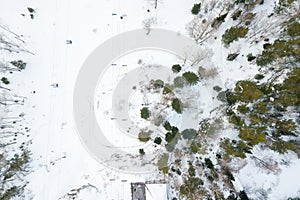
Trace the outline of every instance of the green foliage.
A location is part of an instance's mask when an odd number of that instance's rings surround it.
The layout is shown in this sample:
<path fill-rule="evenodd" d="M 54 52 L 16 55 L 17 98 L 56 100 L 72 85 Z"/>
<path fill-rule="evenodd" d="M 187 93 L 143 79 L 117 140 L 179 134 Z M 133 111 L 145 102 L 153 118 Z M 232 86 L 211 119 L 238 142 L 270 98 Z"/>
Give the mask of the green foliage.
<path fill-rule="evenodd" d="M 257 74 L 253 77 L 257 80 L 260 80 L 264 78 L 264 75 L 260 74 Z"/>
<path fill-rule="evenodd" d="M 175 148 L 176 144 L 178 143 L 179 139 L 181 139 L 179 132 L 179 129 L 177 127 L 173 126 L 172 126 L 172 130 L 171 132 L 167 132 L 165 136 L 165 140 L 168 142 L 166 146 L 166 150 L 170 152 L 172 152 Z"/>
<path fill-rule="evenodd" d="M 139 153 L 141 156 L 145 155 L 144 149 L 139 149 Z"/>
<path fill-rule="evenodd" d="M 226 30 L 224 34 L 222 36 L 222 42 L 226 45 L 228 45 L 234 41 L 238 40 L 240 38 L 244 38 L 248 32 L 248 28 L 246 27 L 241 26 L 239 27 L 231 27 L 231 28 Z"/>
<path fill-rule="evenodd" d="M 0 193 L 0 199 L 3 200 L 10 200 L 19 195 L 20 191 L 20 190 L 21 189 L 16 186 L 12 186 L 3 193 L 2 192 L 1 190 Z"/>
<path fill-rule="evenodd" d="M 154 143 L 160 145 L 162 141 L 163 140 L 159 137 L 157 137 L 154 139 Z"/>
<path fill-rule="evenodd" d="M 232 114 L 229 119 L 229 122 L 233 124 L 238 127 L 241 127 L 245 124 L 243 119 L 241 117 L 234 114 Z"/>
<path fill-rule="evenodd" d="M 34 13 L 35 11 L 33 8 L 29 7 L 27 7 L 27 9 L 29 12 L 30 13 Z"/>
<path fill-rule="evenodd" d="M 214 168 L 214 166 L 212 162 L 209 158 L 205 158 L 205 166 L 210 169 L 213 170 Z"/>
<path fill-rule="evenodd" d="M 177 113 L 181 114 L 182 113 L 182 109 L 181 102 L 179 99 L 175 98 L 176 99 L 173 99 L 172 103 L 172 107 Z"/>
<path fill-rule="evenodd" d="M 191 12 L 193 15 L 197 15 L 200 11 L 201 7 L 201 3 L 197 3 L 199 4 L 194 4 L 192 10 L 191 8 Z"/>
<path fill-rule="evenodd" d="M 172 93 L 173 89 L 173 86 L 169 85 L 165 85 L 163 89 L 163 94 L 165 95 L 171 93 Z"/>
<path fill-rule="evenodd" d="M 249 200 L 248 196 L 247 195 L 244 190 L 240 192 L 239 195 L 240 200 Z"/>
<path fill-rule="evenodd" d="M 288 73 L 288 77 L 284 80 L 283 84 L 279 85 L 279 96 L 276 102 L 285 107 L 292 106 L 299 106 L 300 104 L 300 68 L 295 68 L 295 69 Z"/>
<path fill-rule="evenodd" d="M 240 53 L 232 53 L 234 54 L 229 54 L 227 57 L 228 62 L 229 61 L 233 61 L 239 54 Z"/>
<path fill-rule="evenodd" d="M 265 142 L 266 142 L 266 136 L 264 132 L 264 130 L 265 129 L 261 128 L 256 129 L 249 127 L 246 126 L 241 129 L 240 128 L 240 132 L 239 137 L 245 141 L 247 141 L 250 146 L 253 146 L 260 143 Z"/>
<path fill-rule="evenodd" d="M 257 102 L 254 106 L 255 111 L 260 114 L 263 114 L 269 111 L 271 109 L 267 106 L 267 102 L 263 101 L 261 102 Z"/>
<path fill-rule="evenodd" d="M 146 119 L 148 119 L 150 116 L 150 112 L 148 108 L 147 107 L 143 107 L 140 111 L 141 111 L 141 118 Z"/>
<path fill-rule="evenodd" d="M 168 131 L 171 131 L 172 129 L 172 127 L 170 123 L 168 122 L 170 121 L 165 121 L 164 126 L 163 124 L 164 128 Z"/>
<path fill-rule="evenodd" d="M 256 57 L 255 55 L 254 57 L 252 53 L 251 53 L 247 55 L 247 61 L 251 62 L 252 61 L 257 58 Z"/>
<path fill-rule="evenodd" d="M 7 85 L 8 84 L 10 83 L 8 79 L 6 77 L 2 77 L 1 79 L 2 83 Z"/>
<path fill-rule="evenodd" d="M 287 152 L 288 150 L 295 151 L 296 151 L 297 148 L 293 143 L 280 140 L 276 140 L 278 141 L 273 142 L 270 147 L 270 149 L 271 149 L 278 152 L 278 153 L 283 154 Z"/>
<path fill-rule="evenodd" d="M 245 114 L 249 112 L 250 110 L 247 106 L 246 104 L 241 104 L 243 105 L 239 105 L 237 108 L 237 109 L 240 113 Z"/>
<path fill-rule="evenodd" d="M 246 156 L 245 152 L 247 152 L 248 153 L 250 149 L 243 141 L 235 142 L 230 141 L 229 139 L 225 139 L 225 140 L 221 142 L 221 148 L 223 148 L 224 149 L 226 154 L 229 156 L 239 157 L 243 159 L 247 157 Z"/>
<path fill-rule="evenodd" d="M 221 22 L 225 22 L 225 18 L 227 17 L 228 13 L 224 13 L 226 14 L 221 15 L 216 18 L 217 21 Z"/>
<path fill-rule="evenodd" d="M 179 76 L 175 78 L 173 82 L 175 87 L 179 88 L 183 88 L 187 83 L 186 79 L 184 77 L 180 76 Z"/>
<path fill-rule="evenodd" d="M 190 146 L 191 152 L 194 153 L 198 153 L 201 147 L 201 144 L 194 141 L 193 141 Z"/>
<path fill-rule="evenodd" d="M 189 176 L 194 177 L 196 174 L 195 168 L 191 165 L 190 165 L 188 169 L 188 172 Z"/>
<path fill-rule="evenodd" d="M 187 199 L 194 199 L 193 196 L 201 191 L 199 191 L 199 190 L 202 185 L 204 185 L 204 183 L 200 178 L 196 177 L 190 177 L 186 180 L 185 180 L 183 185 L 181 185 L 180 190 L 180 194 L 185 196 L 189 198 Z"/>
<path fill-rule="evenodd" d="M 245 80 L 237 82 L 235 89 L 234 89 L 236 94 L 235 98 L 240 101 L 245 102 L 252 102 L 259 99 L 263 96 L 263 92 L 260 89 L 256 82 L 249 81 Z"/>
<path fill-rule="evenodd" d="M 20 70 L 24 70 L 26 67 L 27 63 L 26 63 L 21 60 L 18 60 L 14 61 L 9 62 Z"/>
<path fill-rule="evenodd" d="M 163 88 L 164 86 L 164 81 L 158 79 L 154 81 L 152 81 L 154 87 L 157 88 Z"/>
<path fill-rule="evenodd" d="M 237 20 L 240 16 L 242 12 L 242 10 L 240 10 L 236 11 L 234 14 L 233 12 L 232 18 L 233 20 Z"/>
<path fill-rule="evenodd" d="M 278 120 L 276 123 L 277 132 L 281 135 L 294 135 L 296 134 L 292 132 L 295 131 L 297 127 L 297 126 L 293 120 L 291 119 L 287 119 L 289 120 Z"/>
<path fill-rule="evenodd" d="M 175 73 L 177 73 L 181 71 L 182 67 L 178 64 L 172 66 L 172 71 Z"/>
<path fill-rule="evenodd" d="M 219 92 L 223 89 L 219 86 L 214 86 L 213 89 L 214 90 L 217 92 Z"/>
<path fill-rule="evenodd" d="M 197 131 L 194 129 L 186 129 L 184 130 L 183 130 L 181 134 L 184 139 L 190 140 L 194 139 L 197 135 Z"/>
<path fill-rule="evenodd" d="M 182 75 L 186 80 L 189 85 L 194 85 L 198 83 L 199 79 L 199 77 L 194 73 L 189 71 L 189 72 L 182 73 L 184 74 Z"/>
<path fill-rule="evenodd" d="M 168 163 L 169 155 L 167 154 L 163 154 L 165 155 L 162 155 L 159 159 L 157 163 L 158 169 L 163 171 L 164 174 L 167 174 L 169 169 L 168 167 Z"/>
<path fill-rule="evenodd" d="M 264 66 L 270 64 L 276 60 L 280 58 L 284 58 L 286 57 L 293 56 L 294 54 L 294 50 L 292 46 L 286 41 L 282 40 L 276 40 L 276 41 L 265 49 L 264 50 L 261 55 L 258 56 L 256 62 L 258 66 Z"/>
<path fill-rule="evenodd" d="M 142 130 L 141 130 L 138 135 L 138 137 L 139 141 L 144 142 L 148 142 L 151 138 L 151 134 L 154 132 L 152 131 L 148 130 L 150 131 Z"/>

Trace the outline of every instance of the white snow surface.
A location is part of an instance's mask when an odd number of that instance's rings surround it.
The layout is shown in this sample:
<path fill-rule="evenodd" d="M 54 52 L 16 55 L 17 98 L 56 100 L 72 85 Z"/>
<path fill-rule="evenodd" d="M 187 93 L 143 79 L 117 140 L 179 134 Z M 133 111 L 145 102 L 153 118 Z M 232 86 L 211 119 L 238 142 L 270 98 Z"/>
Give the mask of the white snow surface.
<path fill-rule="evenodd" d="M 128 174 L 105 167 L 96 161 L 82 146 L 76 131 L 76 126 L 73 120 L 73 90 L 76 78 L 82 64 L 89 54 L 104 41 L 118 34 L 143 27 L 143 21 L 152 17 L 157 18 L 157 24 L 153 27 L 168 29 L 186 35 L 186 25 L 193 17 L 190 12 L 192 5 L 198 1 L 192 0 L 160 0 L 156 11 L 148 1 L 138 0 L 125 1 L 119 0 L 86 0 L 82 1 L 76 0 L 33 0 L 29 1 L 5 0 L 0 8 L 0 23 L 17 33 L 22 34 L 27 46 L 25 47 L 35 54 L 20 54 L 20 58 L 28 63 L 27 68 L 23 72 L 12 76 L 12 88 L 19 94 L 28 98 L 23 108 L 22 112 L 26 113 L 25 118 L 31 130 L 32 172 L 27 178 L 26 197 L 39 200 L 68 199 L 66 195 L 73 189 L 79 188 L 84 185 L 90 184 L 96 187 L 83 190 L 77 195 L 78 199 L 104 199 L 127 200 L 131 199 L 130 182 L 143 182 L 147 180 L 157 180 L 165 178 L 157 171 L 150 174 Z M 270 152 L 265 152 L 279 162 L 283 160 L 290 160 L 289 165 L 281 165 L 281 171 L 276 174 L 268 173 L 255 166 L 254 162 L 249 159 L 247 165 L 236 175 L 242 188 L 254 191 L 261 188 L 267 191 L 269 199 L 285 199 L 290 196 L 300 196 L 300 161 L 292 152 L 283 156 Z M 251 78 L 258 70 L 245 61 L 243 57 L 239 56 L 238 60 L 233 62 L 226 61 L 227 54 L 237 50 L 246 56 L 248 47 L 245 40 L 230 49 L 224 48 L 220 39 L 225 29 L 222 24 L 217 35 L 218 40 L 208 41 L 207 46 L 215 52 L 212 60 L 219 71 L 221 79 L 227 88 L 231 88 L 236 80 Z M 156 194 L 165 194 L 165 186 L 151 190 Z M 30 19 L 27 7 L 35 8 L 34 19 Z M 142 53 L 133 56 L 128 60 L 137 63 L 133 58 L 146 57 Z M 261 7 L 260 13 L 268 9 L 272 4 L 268 3 Z M 107 91 L 113 88 L 111 84 L 100 88 Z M 208 106 L 204 113 L 208 113 L 214 107 Z M 51 85 L 58 82 L 59 87 L 54 89 Z M 158 59 L 157 64 L 163 64 L 164 59 Z M 72 40 L 72 44 L 67 45 L 65 40 Z M 145 58 L 150 63 L 151 57 Z M 207 98 L 211 98 L 211 94 L 207 94 Z M 118 63 L 124 63 L 125 58 Z M 225 130 L 228 135 L 231 130 Z M 119 72 L 119 76 L 126 72 Z M 254 155 L 261 155 L 260 151 Z M 178 62 L 175 57 L 173 62 Z M 138 112 L 133 109 L 133 114 Z M 110 126 L 105 127 L 110 131 Z M 26 16 L 21 16 L 22 12 Z M 119 17 L 123 15 L 123 20 Z"/>

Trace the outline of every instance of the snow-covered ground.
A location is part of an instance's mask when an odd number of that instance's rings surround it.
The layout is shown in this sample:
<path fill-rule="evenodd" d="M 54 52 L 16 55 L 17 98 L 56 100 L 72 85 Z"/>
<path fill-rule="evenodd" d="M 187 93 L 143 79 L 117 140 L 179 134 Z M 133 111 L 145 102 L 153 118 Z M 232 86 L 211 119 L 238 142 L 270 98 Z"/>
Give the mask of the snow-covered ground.
<path fill-rule="evenodd" d="M 143 182 L 147 180 L 159 180 L 165 178 L 157 170 L 143 174 L 128 173 L 108 167 L 98 162 L 84 147 L 77 132 L 73 114 L 73 95 L 75 82 L 80 69 L 85 60 L 94 49 L 110 38 L 130 30 L 143 29 L 146 22 L 153 21 L 153 27 L 167 29 L 188 36 L 185 25 L 194 18 L 189 11 L 196 0 L 159 0 L 157 10 L 150 1 L 140 0 L 123 1 L 119 0 L 87 0 L 83 1 L 59 0 L 27 1 L 7 0 L 0 3 L 0 24 L 22 35 L 26 43 L 26 48 L 35 54 L 21 53 L 19 57 L 28 63 L 27 68 L 21 73 L 12 75 L 11 84 L 16 93 L 28 97 L 22 111 L 26 113 L 25 118 L 27 125 L 30 129 L 32 160 L 31 164 L 32 172 L 26 179 L 29 183 L 26 188 L 27 197 L 39 200 L 68 199 L 67 193 L 71 194 L 73 189 L 80 191 L 77 199 L 104 199 L 127 200 L 131 199 L 130 182 Z M 128 65 L 118 70 L 112 66 L 105 73 L 99 81 L 93 102 L 98 123 L 103 125 L 103 130 L 116 146 L 131 145 L 142 145 L 136 140 L 131 143 L 118 135 L 118 131 L 110 114 L 108 118 L 106 112 L 111 106 L 109 101 L 100 109 L 96 106 L 100 99 L 110 98 L 117 83 L 131 70 L 139 67 L 139 58 L 146 65 L 170 65 L 180 62 L 178 58 L 165 52 L 157 51 L 140 51 L 120 58 L 115 62 L 117 66 Z M 299 196 L 300 160 L 292 153 L 285 155 L 276 155 L 269 152 L 262 152 L 275 157 L 277 162 L 289 161 L 289 165 L 282 164 L 281 171 L 276 175 L 263 171 L 251 160 L 237 175 L 240 183 L 244 188 L 249 187 L 254 191 L 261 188 L 269 193 L 268 199 L 284 199 L 290 196 Z M 232 87 L 236 80 L 252 78 L 259 70 L 244 61 L 250 47 L 243 41 L 229 49 L 224 48 L 220 39 L 208 41 L 205 47 L 214 53 L 210 61 L 217 67 L 219 73 L 218 84 L 227 88 Z M 226 60 L 227 54 L 238 51 L 245 55 L 232 62 Z M 131 120 L 136 122 L 139 108 L 129 107 Z M 216 105 L 203 104 L 204 113 L 208 114 Z M 216 38 L 220 38 L 227 27 L 221 25 Z M 130 98 L 133 103 L 142 102 L 139 94 Z M 35 8 L 34 19 L 30 18 L 27 7 Z M 267 2 L 259 12 L 263 12 L 271 6 L 273 1 Z M 260 150 L 253 154 L 263 160 L 264 156 Z M 212 94 L 206 92 L 204 98 L 211 98 Z M 72 44 L 67 44 L 66 40 L 72 40 Z M 52 84 L 58 83 L 58 87 L 54 88 Z M 109 131 L 114 131 L 112 138 Z M 147 126 L 141 122 L 139 126 Z M 240 63 L 246 63 L 242 67 Z"/>

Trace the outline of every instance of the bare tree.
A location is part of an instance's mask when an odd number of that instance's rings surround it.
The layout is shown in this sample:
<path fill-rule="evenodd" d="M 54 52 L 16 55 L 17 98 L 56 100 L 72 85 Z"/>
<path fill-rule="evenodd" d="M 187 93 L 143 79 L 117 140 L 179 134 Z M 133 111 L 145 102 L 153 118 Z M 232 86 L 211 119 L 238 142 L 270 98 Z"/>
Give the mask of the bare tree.
<path fill-rule="evenodd" d="M 152 17 L 148 18 L 144 20 L 143 21 L 143 26 L 146 31 L 147 36 L 151 31 L 151 27 L 156 24 L 157 24 L 157 18 L 155 17 Z"/>

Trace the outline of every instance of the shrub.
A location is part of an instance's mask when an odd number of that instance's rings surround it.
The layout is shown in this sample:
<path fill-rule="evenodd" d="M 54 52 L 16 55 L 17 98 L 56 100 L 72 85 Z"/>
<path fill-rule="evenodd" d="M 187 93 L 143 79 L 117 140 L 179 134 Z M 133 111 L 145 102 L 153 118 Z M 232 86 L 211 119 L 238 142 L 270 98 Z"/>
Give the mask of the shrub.
<path fill-rule="evenodd" d="M 146 119 L 148 119 L 150 116 L 150 112 L 148 108 L 147 107 L 143 107 L 140 111 L 141 111 L 141 118 Z"/>
<path fill-rule="evenodd" d="M 235 98 L 243 102 L 252 102 L 259 99 L 263 96 L 263 92 L 260 89 L 256 82 L 254 82 L 245 80 L 243 81 L 238 81 L 234 90 L 235 90 L 236 93 Z"/>
<path fill-rule="evenodd" d="M 179 76 L 175 78 L 173 82 L 174 82 L 174 86 L 178 88 L 180 88 L 184 87 L 187 83 L 186 79 L 184 77 L 180 76 Z"/>
<path fill-rule="evenodd" d="M 240 10 L 236 11 L 234 14 L 233 12 L 232 18 L 233 20 L 237 20 L 240 16 L 242 12 L 242 10 Z"/>
<path fill-rule="evenodd" d="M 153 81 L 153 86 L 156 88 L 163 88 L 164 86 L 164 81 L 158 79 L 158 80 Z"/>
<path fill-rule="evenodd" d="M 194 139 L 197 135 L 197 131 L 194 129 L 185 129 L 181 134 L 184 139 L 190 140 Z"/>
<path fill-rule="evenodd" d="M 250 54 L 247 55 L 247 61 L 251 62 L 252 61 L 257 58 L 255 57 L 257 56 L 253 56 L 251 52 Z"/>
<path fill-rule="evenodd" d="M 173 89 L 173 86 L 169 85 L 165 85 L 163 89 L 163 94 L 165 95 L 171 93 Z"/>
<path fill-rule="evenodd" d="M 177 113 L 181 114 L 182 113 L 182 109 L 181 102 L 180 100 L 176 98 L 177 99 L 173 99 L 172 103 L 172 107 Z"/>
<path fill-rule="evenodd" d="M 172 71 L 175 73 L 177 73 L 181 71 L 182 67 L 178 64 L 172 66 Z"/>
<path fill-rule="evenodd" d="M 192 153 L 196 153 L 200 150 L 201 144 L 193 141 L 190 146 L 190 147 Z"/>
<path fill-rule="evenodd" d="M 240 54 L 238 53 L 232 53 L 234 54 L 229 54 L 227 57 L 228 62 L 229 61 L 233 61 L 236 57 L 237 59 L 237 56 Z"/>
<path fill-rule="evenodd" d="M 138 135 L 138 139 L 142 142 L 148 142 L 151 138 L 152 131 L 148 131 L 142 130 Z"/>
<path fill-rule="evenodd" d="M 255 79 L 260 80 L 264 78 L 264 75 L 260 74 L 256 74 L 254 77 Z"/>
<path fill-rule="evenodd" d="M 168 122 L 170 121 L 165 121 L 164 125 L 163 125 L 166 130 L 171 131 L 172 129 L 172 127 L 170 123 Z"/>
<path fill-rule="evenodd" d="M 30 13 L 34 13 L 35 11 L 33 8 L 29 7 L 27 7 L 27 9 Z"/>
<path fill-rule="evenodd" d="M 239 40 L 237 39 L 245 37 L 248 32 L 248 28 L 246 27 L 240 26 L 242 27 L 231 27 L 231 28 L 226 30 L 224 34 L 222 36 L 222 40 L 225 45 L 228 45 L 234 41 Z"/>
<path fill-rule="evenodd" d="M 212 162 L 209 158 L 205 158 L 205 163 L 206 167 L 212 170 L 213 168 L 214 170 L 214 166 Z"/>
<path fill-rule="evenodd" d="M 154 143 L 160 145 L 162 141 L 163 140 L 159 137 L 157 137 L 154 139 Z"/>
<path fill-rule="evenodd" d="M 21 70 L 24 70 L 26 67 L 27 63 L 26 63 L 21 60 L 16 60 L 18 61 L 11 61 L 10 63 L 16 67 Z"/>
<path fill-rule="evenodd" d="M 141 156 L 145 155 L 144 149 L 139 149 L 139 153 Z"/>
<path fill-rule="evenodd" d="M 197 84 L 198 80 L 199 82 L 199 78 L 195 73 L 191 72 L 185 72 L 183 75 L 183 76 L 186 80 L 189 85 L 193 85 Z"/>
<path fill-rule="evenodd" d="M 165 155 L 162 155 L 159 159 L 157 163 L 158 169 L 162 170 L 164 174 L 167 174 L 169 169 L 168 167 L 168 163 L 169 155 L 167 154 L 163 154 Z"/>
<path fill-rule="evenodd" d="M 295 21 L 296 22 L 294 22 L 288 26 L 287 31 L 290 36 L 299 36 L 300 34 L 300 23 L 299 23 Z"/>
<path fill-rule="evenodd" d="M 194 4 L 193 9 L 192 7 L 191 12 L 193 15 L 197 15 L 200 11 L 201 7 L 201 3 L 197 3 L 199 4 Z"/>
<path fill-rule="evenodd" d="M 1 79 L 2 83 L 6 84 L 6 85 L 10 83 L 6 77 L 2 77 Z"/>

